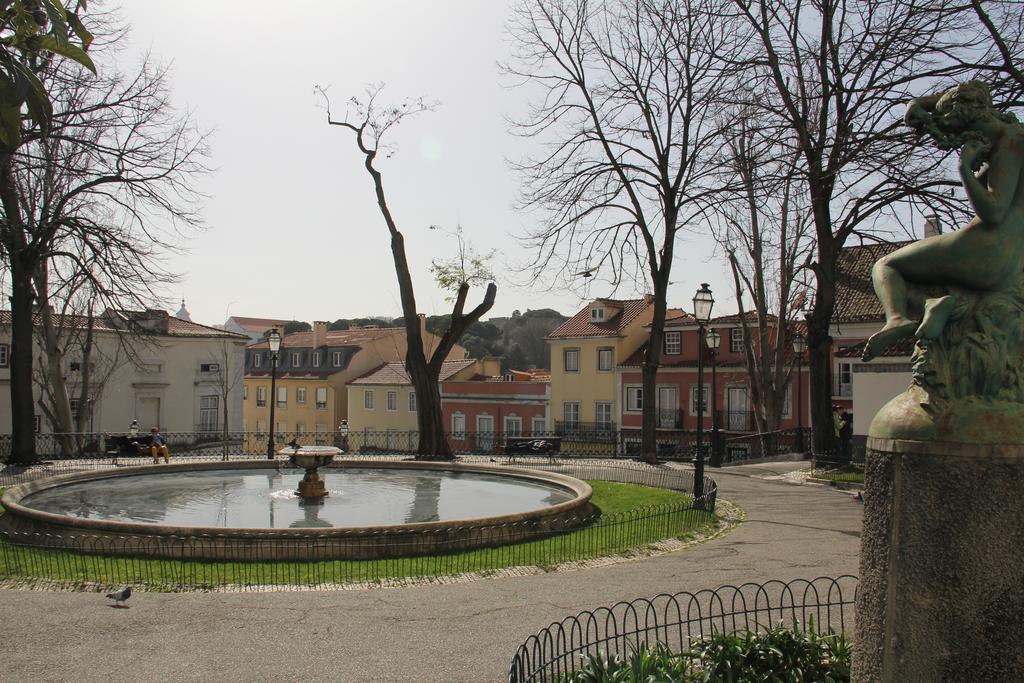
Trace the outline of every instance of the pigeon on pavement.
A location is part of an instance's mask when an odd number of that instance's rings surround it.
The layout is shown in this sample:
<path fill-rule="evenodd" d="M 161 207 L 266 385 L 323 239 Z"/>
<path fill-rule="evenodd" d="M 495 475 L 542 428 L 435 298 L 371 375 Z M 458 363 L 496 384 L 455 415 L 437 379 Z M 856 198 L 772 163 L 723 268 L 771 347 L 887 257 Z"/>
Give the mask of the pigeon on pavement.
<path fill-rule="evenodd" d="M 131 586 L 127 586 L 117 591 L 115 591 L 106 595 L 107 598 L 115 601 L 113 607 L 122 607 L 126 608 L 129 606 L 124 603 L 130 598 L 132 591 Z"/>

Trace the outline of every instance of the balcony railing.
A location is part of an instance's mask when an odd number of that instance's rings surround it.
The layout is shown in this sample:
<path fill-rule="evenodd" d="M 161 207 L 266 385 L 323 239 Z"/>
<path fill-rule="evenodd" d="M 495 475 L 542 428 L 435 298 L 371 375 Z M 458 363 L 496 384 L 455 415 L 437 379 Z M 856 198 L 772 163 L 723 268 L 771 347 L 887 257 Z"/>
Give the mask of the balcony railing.
<path fill-rule="evenodd" d="M 561 421 L 555 420 L 554 425 L 555 436 L 583 440 L 590 440 L 600 442 L 615 442 L 617 433 L 617 425 L 614 421 L 600 422 L 589 422 Z"/>
<path fill-rule="evenodd" d="M 663 409 L 657 411 L 656 417 L 657 423 L 657 428 L 662 429 L 681 429 L 683 426 L 683 413 L 680 409 L 668 410 Z"/>
<path fill-rule="evenodd" d="M 747 432 L 755 430 L 756 423 L 754 413 L 749 411 L 721 411 L 718 423 L 720 429 L 728 431 L 738 431 Z"/>

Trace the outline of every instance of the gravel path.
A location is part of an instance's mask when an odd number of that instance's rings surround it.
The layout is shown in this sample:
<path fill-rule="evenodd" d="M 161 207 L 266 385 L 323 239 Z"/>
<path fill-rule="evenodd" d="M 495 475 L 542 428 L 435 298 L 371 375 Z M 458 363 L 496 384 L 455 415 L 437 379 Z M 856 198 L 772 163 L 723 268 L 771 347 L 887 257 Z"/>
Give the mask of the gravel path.
<path fill-rule="evenodd" d="M 709 588 L 725 583 L 832 576 L 857 572 L 862 507 L 848 495 L 825 487 L 793 484 L 783 476 L 804 463 L 776 463 L 715 470 L 721 497 L 743 508 L 747 519 L 731 531 L 707 543 L 664 555 L 580 570 L 398 588 L 323 592 L 135 594 L 128 609 L 111 609 L 103 597 L 94 593 L 0 590 L 0 616 L 5 626 L 5 645 L 0 663 L 5 681 L 71 681 L 204 680 L 239 681 L 503 681 L 509 661 L 520 641 L 546 625 L 581 610 L 663 592 Z"/>

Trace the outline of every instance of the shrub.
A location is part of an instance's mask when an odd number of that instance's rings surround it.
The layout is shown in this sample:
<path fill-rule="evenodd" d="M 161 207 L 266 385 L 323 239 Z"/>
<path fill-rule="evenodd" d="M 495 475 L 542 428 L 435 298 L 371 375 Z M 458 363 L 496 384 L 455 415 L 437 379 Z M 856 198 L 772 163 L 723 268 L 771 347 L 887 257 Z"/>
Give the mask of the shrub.
<path fill-rule="evenodd" d="M 838 683 L 849 682 L 852 648 L 845 636 L 832 633 L 818 634 L 811 623 L 806 630 L 787 628 L 780 624 L 761 634 L 749 631 L 715 635 L 703 640 L 694 640 L 687 652 L 676 654 L 660 643 L 651 648 L 644 644 L 634 650 L 626 660 L 614 655 L 609 659 L 603 656 L 589 656 L 582 670 L 562 677 L 563 683 L 647 683 L 651 681 L 670 683 Z"/>

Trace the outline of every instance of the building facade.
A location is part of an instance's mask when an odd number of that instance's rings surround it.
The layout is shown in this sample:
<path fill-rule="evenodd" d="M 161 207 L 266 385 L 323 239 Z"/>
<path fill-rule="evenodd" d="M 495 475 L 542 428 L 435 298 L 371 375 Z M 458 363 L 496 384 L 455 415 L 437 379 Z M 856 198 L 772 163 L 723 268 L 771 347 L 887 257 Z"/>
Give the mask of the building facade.
<path fill-rule="evenodd" d="M 224 330 L 248 336 L 251 343 L 259 342 L 269 330 L 276 326 L 283 335 L 284 325 L 291 321 L 278 319 L 247 317 L 238 316 L 230 316 L 223 325 Z M 184 301 L 181 306 L 184 310 Z"/>
<path fill-rule="evenodd" d="M 621 411 L 620 393 L 617 384 L 617 365 L 630 356 L 643 344 L 649 334 L 645 327 L 653 316 L 653 296 L 635 300 L 596 299 L 548 335 L 547 339 L 550 348 L 551 406 L 548 428 L 552 432 L 599 431 L 614 431 L 617 427 L 617 416 Z"/>
<path fill-rule="evenodd" d="M 711 320 L 705 329 L 719 333 L 718 347 L 711 348 L 702 340 L 696 320 L 689 313 L 675 312 L 667 318 L 656 381 L 656 426 L 662 432 L 697 430 L 699 414 L 703 419 L 702 428 L 707 431 L 717 429 L 727 435 L 747 434 L 757 430 L 746 360 L 746 347 L 759 344 L 758 339 L 748 339 L 740 315 L 722 316 Z M 619 400 L 622 407 L 620 420 L 626 441 L 639 441 L 644 401 L 641 370 L 646 348 L 645 344 L 618 367 Z M 778 429 L 794 429 L 809 424 L 808 375 L 796 361 L 790 343 L 786 338 L 784 352 L 784 373 L 789 379 Z M 774 347 L 779 331 L 777 321 L 771 317 L 768 329 L 769 341 Z M 703 389 L 700 385 L 698 360 L 702 357 L 704 367 Z M 747 313 L 747 331 L 756 325 L 755 315 Z M 798 411 L 803 408 L 803 421 Z"/>
<path fill-rule="evenodd" d="M 550 400 L 550 385 L 544 374 L 539 380 L 531 373 L 500 374 L 500 360 L 496 358 L 446 360 L 439 376 L 443 418 L 453 449 L 493 450 L 506 437 L 532 436 L 546 433 Z M 402 363 L 393 362 L 386 364 L 349 384 L 349 438 L 354 447 L 367 447 L 394 450 L 414 450 L 417 446 L 417 401 L 410 379 Z"/>
<path fill-rule="evenodd" d="M 242 429 L 243 367 L 245 336 L 169 316 L 166 311 L 148 310 L 144 312 L 107 312 L 93 321 L 94 345 L 89 361 L 91 379 L 87 399 L 93 408 L 85 431 L 97 433 L 126 433 L 134 419 L 144 431 L 158 425 L 164 432 L 220 432 L 226 423 L 230 430 Z M 0 432 L 9 433 L 11 429 L 9 349 L 10 319 L 8 312 L 0 312 Z M 64 354 L 65 376 L 73 418 L 78 410 L 83 379 L 81 346 L 72 340 Z M 85 317 L 65 316 L 59 322 L 70 336 L 87 324 Z M 41 433 L 52 432 L 52 427 L 40 413 L 36 415 L 37 428 Z M 35 386 L 37 406 L 40 388 Z"/>
<path fill-rule="evenodd" d="M 909 386 L 911 379 L 910 355 L 913 349 L 913 339 L 904 339 L 867 364 L 861 361 L 865 340 L 872 334 L 878 331 L 885 321 L 884 313 L 872 285 L 871 274 L 874 263 L 880 258 L 912 242 L 911 241 L 845 247 L 840 254 L 836 293 L 836 305 L 830 330 L 833 341 L 833 402 L 847 407 L 854 415 L 853 426 L 856 447 L 865 442 L 872 418 L 886 403 Z"/>
<path fill-rule="evenodd" d="M 311 331 L 290 334 L 282 338 L 276 369 L 276 381 L 272 381 L 270 348 L 267 341 L 259 341 L 246 349 L 244 414 L 246 429 L 261 434 L 269 430 L 269 401 L 275 401 L 275 435 L 337 432 L 342 420 L 349 420 L 349 400 L 348 383 L 390 362 L 404 362 L 406 350 L 405 328 L 369 328 L 328 331 L 326 322 L 316 321 Z M 440 339 L 422 329 L 425 351 L 429 354 Z M 461 358 L 466 353 L 461 346 L 455 345 L 449 358 Z"/>

